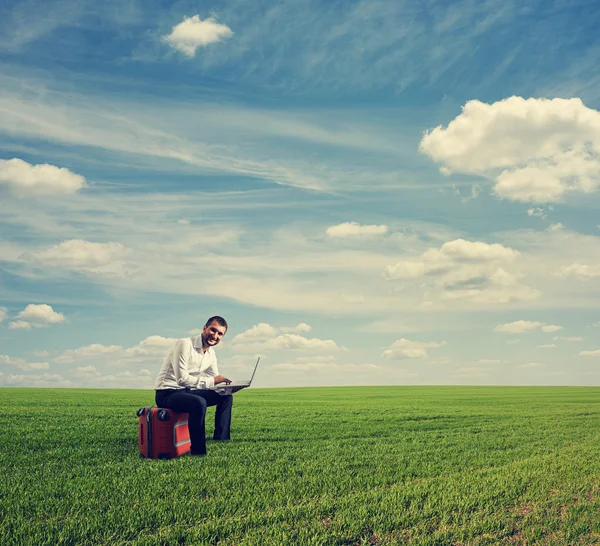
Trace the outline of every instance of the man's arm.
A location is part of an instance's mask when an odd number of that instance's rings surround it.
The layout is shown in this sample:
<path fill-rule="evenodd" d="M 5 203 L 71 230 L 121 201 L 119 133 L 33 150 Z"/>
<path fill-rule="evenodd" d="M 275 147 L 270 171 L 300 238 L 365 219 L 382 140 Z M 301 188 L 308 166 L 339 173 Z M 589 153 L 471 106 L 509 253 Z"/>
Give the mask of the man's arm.
<path fill-rule="evenodd" d="M 185 340 L 179 340 L 174 348 L 172 358 L 172 363 L 175 377 L 178 384 L 182 387 L 190 387 L 198 389 L 207 389 L 212 387 L 213 382 L 212 378 L 201 377 L 197 378 L 193 377 L 189 374 L 189 362 L 193 348 L 192 345 Z M 211 387 L 204 385 L 207 381 L 211 383 Z"/>
<path fill-rule="evenodd" d="M 223 383 L 229 384 L 231 381 L 226 377 L 220 374 L 219 373 L 217 363 L 216 355 L 212 354 L 214 359 L 212 364 L 206 369 L 204 373 L 208 376 L 210 376 L 206 378 L 213 383 L 210 387 L 204 387 L 207 388 L 214 388 L 214 386 L 218 384 Z"/>

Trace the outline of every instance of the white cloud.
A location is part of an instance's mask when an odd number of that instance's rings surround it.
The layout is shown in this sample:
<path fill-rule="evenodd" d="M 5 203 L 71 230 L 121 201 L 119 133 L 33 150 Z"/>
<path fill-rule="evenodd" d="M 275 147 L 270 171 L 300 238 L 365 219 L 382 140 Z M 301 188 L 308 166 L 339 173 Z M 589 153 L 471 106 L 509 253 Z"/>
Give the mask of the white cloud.
<path fill-rule="evenodd" d="M 556 345 L 554 344 L 540 344 L 542 345 L 538 345 L 537 348 L 556 348 Z"/>
<path fill-rule="evenodd" d="M 177 338 L 167 338 L 157 335 L 153 335 L 144 339 L 137 345 L 126 350 L 127 353 L 140 356 L 147 356 L 151 355 L 164 356 L 177 341 Z"/>
<path fill-rule="evenodd" d="M 562 329 L 562 327 L 554 325 L 545 325 L 545 323 L 534 321 L 519 320 L 511 323 L 507 323 L 499 325 L 494 328 L 494 331 L 499 332 L 517 334 L 532 331 L 539 329 L 545 332 L 553 332 Z"/>
<path fill-rule="evenodd" d="M 548 333 L 555 332 L 563 329 L 563 327 L 556 325 L 543 325 L 541 328 L 542 331 Z"/>
<path fill-rule="evenodd" d="M 255 341 L 242 338 L 242 341 L 237 340 L 235 346 L 235 350 L 250 351 L 267 351 L 290 350 L 332 350 L 337 351 L 343 349 L 336 344 L 333 340 L 324 340 L 317 338 L 308 338 L 295 334 L 284 334 L 261 341 Z"/>
<path fill-rule="evenodd" d="M 440 249 L 439 253 L 457 262 L 470 262 L 474 263 L 483 262 L 510 261 L 516 258 L 519 254 L 519 252 L 511 248 L 504 247 L 503 245 L 496 243 L 490 244 L 477 241 L 467 241 L 463 239 L 456 240 L 444 243 Z"/>
<path fill-rule="evenodd" d="M 38 370 L 45 370 L 50 368 L 49 362 L 29 362 L 23 358 L 19 358 L 11 357 L 7 355 L 0 355 L 0 365 L 10 366 L 22 370 L 27 370 L 31 371 Z"/>
<path fill-rule="evenodd" d="M 448 276 L 441 282 L 445 292 L 442 296 L 443 300 L 448 301 L 464 299 L 480 304 L 508 303 L 512 301 L 523 301 L 537 298 L 541 292 L 520 283 L 520 275 L 511 273 L 502 268 L 498 268 L 492 271 L 483 271 L 479 269 L 470 271 L 464 270 Z"/>
<path fill-rule="evenodd" d="M 385 272 L 388 279 L 413 278 L 428 275 L 440 275 L 460 268 L 461 265 L 470 264 L 491 264 L 499 262 L 511 262 L 519 256 L 519 252 L 515 250 L 496 243 L 490 244 L 477 241 L 467 241 L 463 239 L 457 239 L 445 243 L 438 249 L 431 248 L 424 252 L 420 258 L 416 260 L 404 261 L 387 267 Z"/>
<path fill-rule="evenodd" d="M 547 211 L 543 208 L 531 208 L 527 210 L 528 215 L 531 216 L 538 217 L 544 219 L 547 217 Z"/>
<path fill-rule="evenodd" d="M 374 364 L 342 364 L 326 362 L 318 360 L 308 360 L 304 362 L 285 362 L 272 365 L 271 369 L 291 372 L 324 371 L 330 371 L 343 372 L 348 374 L 355 373 L 362 373 L 378 371 L 383 368 Z M 410 376 L 419 375 L 415 373 Z"/>
<path fill-rule="evenodd" d="M 84 366 L 78 367 L 77 366 L 75 370 L 80 373 L 87 374 L 96 374 L 97 370 L 95 366 L 91 365 L 87 366 Z"/>
<path fill-rule="evenodd" d="M 363 236 L 370 236 L 383 235 L 388 232 L 388 227 L 385 225 L 362 225 L 356 222 L 348 222 L 328 227 L 326 231 L 327 236 L 331 238 L 339 238 Z"/>
<path fill-rule="evenodd" d="M 527 369 L 543 367 L 545 365 L 544 364 L 536 362 L 531 362 L 523 364 L 519 367 Z"/>
<path fill-rule="evenodd" d="M 0 306 L 0 323 L 4 321 L 7 317 L 8 311 L 6 307 L 4 307 Z"/>
<path fill-rule="evenodd" d="M 0 183 L 8 186 L 9 190 L 14 196 L 22 198 L 43 197 L 47 196 L 71 194 L 85 186 L 85 178 L 72 172 L 66 168 L 61 168 L 48 164 L 32 165 L 18 158 L 7 160 L 0 160 Z"/>
<path fill-rule="evenodd" d="M 414 332 L 418 330 L 418 328 L 408 326 L 403 322 L 401 322 L 391 317 L 390 319 L 378 320 L 357 328 L 361 331 L 380 333 L 401 333 Z"/>
<path fill-rule="evenodd" d="M 598 350 L 585 350 L 580 352 L 578 356 L 591 357 L 600 357 L 600 349 L 596 349 Z"/>
<path fill-rule="evenodd" d="M 71 381 L 62 377 L 62 375 L 53 373 L 44 373 L 40 375 L 14 374 L 9 374 L 3 378 L 5 384 L 9 386 L 36 387 L 48 387 L 52 388 L 73 387 L 76 385 Z"/>
<path fill-rule="evenodd" d="M 19 320 L 20 321 L 16 321 L 10 322 L 8 328 L 11 329 L 15 329 L 28 330 L 32 328 L 31 324 L 25 321 Z"/>
<path fill-rule="evenodd" d="M 557 232 L 562 230 L 566 228 L 565 227 L 562 223 L 557 223 L 550 225 L 547 230 L 547 231 L 552 232 Z"/>
<path fill-rule="evenodd" d="M 103 356 L 109 354 L 113 354 L 122 350 L 122 347 L 115 345 L 108 346 L 100 344 L 93 344 L 81 347 L 77 349 L 72 349 L 64 351 L 61 355 L 58 356 L 53 360 L 58 363 L 71 363 Z"/>
<path fill-rule="evenodd" d="M 386 267 L 385 273 L 386 277 L 391 280 L 402 279 L 409 279 L 418 278 L 427 274 L 428 270 L 425 263 L 416 261 L 403 261 Z"/>
<path fill-rule="evenodd" d="M 387 349 L 381 354 L 382 358 L 387 359 L 399 360 L 404 359 L 420 359 L 427 358 L 428 355 L 426 349 L 431 348 L 437 348 L 445 344 L 445 342 L 425 342 L 413 341 L 403 338 L 398 340 L 397 340 Z"/>
<path fill-rule="evenodd" d="M 502 324 L 495 327 L 494 331 L 500 332 L 511 333 L 522 333 L 538 329 L 542 324 L 542 323 L 534 321 L 528 321 L 521 320 L 510 323 Z"/>
<path fill-rule="evenodd" d="M 28 321 L 35 327 L 44 327 L 53 324 L 63 323 L 67 320 L 64 314 L 54 311 L 50 305 L 46 304 L 28 304 L 24 310 L 18 313 L 17 318 Z"/>
<path fill-rule="evenodd" d="M 309 324 L 305 323 L 299 323 L 299 324 L 293 327 L 281 327 L 280 330 L 285 333 L 299 333 L 303 332 L 307 333 L 311 331 L 313 329 L 312 328 Z"/>
<path fill-rule="evenodd" d="M 476 361 L 476 364 L 487 365 L 491 365 L 498 364 L 502 363 L 502 360 L 496 359 L 480 359 Z"/>
<path fill-rule="evenodd" d="M 45 265 L 68 268 L 79 271 L 101 274 L 122 276 L 126 274 L 127 270 L 123 262 L 130 252 L 124 245 L 115 242 L 101 243 L 91 242 L 79 239 L 65 241 L 44 251 L 25 253 L 21 257 L 28 261 L 36 261 Z"/>
<path fill-rule="evenodd" d="M 126 349 L 117 345 L 94 344 L 64 351 L 52 361 L 57 365 L 76 365 L 71 371 L 76 379 L 72 378 L 68 380 L 56 376 L 56 384 L 52 384 L 49 374 L 38 376 L 15 375 L 4 378 L 4 383 L 13 386 L 69 387 L 80 386 L 104 388 L 134 388 L 151 389 L 162 357 L 175 340 L 174 338 L 167 338 L 160 336 L 149 336 L 133 347 Z M 0 355 L 0 366 L 5 365 L 28 371 L 47 370 L 51 365 L 46 362 L 29 362 L 23 359 Z"/>
<path fill-rule="evenodd" d="M 28 363 L 27 367 L 22 369 L 34 370 L 50 369 L 50 364 L 47 362 L 34 362 L 32 363 Z"/>
<path fill-rule="evenodd" d="M 168 35 L 164 36 L 163 40 L 173 48 L 181 52 L 190 57 L 195 55 L 197 48 L 201 47 L 205 47 L 212 43 L 216 43 L 231 37 L 234 34 L 228 26 L 218 23 L 214 17 L 203 20 L 200 19 L 199 14 L 192 17 L 184 17 L 183 21 L 172 28 L 172 32 Z"/>
<path fill-rule="evenodd" d="M 570 342 L 577 342 L 584 341 L 585 338 L 578 336 L 568 336 L 566 337 L 557 336 L 553 337 L 554 340 L 558 340 Z"/>
<path fill-rule="evenodd" d="M 501 197 L 521 202 L 548 203 L 560 201 L 566 192 L 592 192 L 599 184 L 600 161 L 597 154 L 600 149 L 600 112 L 586 107 L 580 99 L 530 99 L 514 96 L 492 104 L 486 104 L 476 100 L 467 102 L 459 115 L 445 127 L 439 126 L 427 133 L 421 141 L 420 151 L 443 165 L 442 171 L 447 174 L 454 172 L 478 174 L 495 180 L 494 192 Z"/>
<path fill-rule="evenodd" d="M 520 283 L 521 274 L 509 272 L 505 267 L 520 255 L 518 251 L 497 243 L 490 244 L 482 242 L 458 239 L 444 243 L 439 249 L 429 248 L 419 258 L 399 262 L 386 268 L 384 274 L 388 280 L 411 279 L 422 277 L 433 277 L 438 279 L 434 282 L 434 288 L 441 289 L 441 301 L 468 300 L 481 304 L 504 303 L 535 298 L 539 296 L 539 291 Z"/>
<path fill-rule="evenodd" d="M 445 243 L 438 249 L 431 248 L 424 252 L 419 259 L 401 262 L 387 267 L 386 274 L 389 279 L 412 278 L 427 275 L 439 275 L 454 271 L 465 265 L 481 265 L 512 261 L 518 256 L 519 252 L 499 244 L 489 244 L 481 242 L 475 242 L 459 239 Z"/>
<path fill-rule="evenodd" d="M 591 266 L 583 264 L 577 263 L 570 264 L 572 265 L 562 267 L 557 274 L 561 277 L 574 277 L 579 279 L 586 280 L 600 277 L 600 265 L 593 265 Z"/>
<path fill-rule="evenodd" d="M 249 340 L 261 340 L 274 337 L 277 335 L 278 331 L 276 328 L 267 323 L 260 323 L 253 326 L 249 329 L 239 334 L 233 338 L 232 343 L 242 343 Z"/>
<path fill-rule="evenodd" d="M 232 343 L 237 344 L 260 340 L 264 340 L 275 337 L 281 333 L 306 333 L 311 331 L 312 327 L 306 323 L 299 323 L 298 325 L 291 327 L 274 327 L 267 323 L 260 323 L 255 325 L 233 338 Z"/>
<path fill-rule="evenodd" d="M 132 98 L 106 97 L 89 89 L 84 93 L 76 93 L 71 86 L 67 91 L 45 92 L 46 83 L 35 79 L 24 81 L 19 77 L 2 79 L 8 89 L 0 97 L 0 130 L 27 138 L 42 139 L 67 145 L 86 146 L 120 154 L 133 154 L 132 161 L 139 167 L 182 173 L 207 173 L 222 172 L 265 179 L 280 184 L 325 191 L 341 186 L 345 188 L 371 186 L 375 178 L 397 184 L 398 173 L 365 164 L 359 169 L 349 171 L 347 161 L 330 157 L 325 161 L 315 162 L 294 151 L 299 136 L 311 145 L 325 144 L 370 150 L 386 146 L 395 152 L 386 135 L 381 136 L 381 127 L 366 120 L 353 120 L 351 128 L 344 122 L 344 130 L 331 130 L 329 121 L 316 114 L 308 117 L 305 109 L 285 115 L 279 110 L 261 110 L 226 106 L 216 97 L 210 103 L 205 100 L 162 97 L 149 103 Z M 168 218 L 172 226 L 176 218 L 194 216 L 190 209 Z M 33 96 L 33 89 L 40 89 L 39 94 Z M 288 140 L 293 145 L 280 145 Z M 188 200 L 195 197 L 188 192 Z"/>

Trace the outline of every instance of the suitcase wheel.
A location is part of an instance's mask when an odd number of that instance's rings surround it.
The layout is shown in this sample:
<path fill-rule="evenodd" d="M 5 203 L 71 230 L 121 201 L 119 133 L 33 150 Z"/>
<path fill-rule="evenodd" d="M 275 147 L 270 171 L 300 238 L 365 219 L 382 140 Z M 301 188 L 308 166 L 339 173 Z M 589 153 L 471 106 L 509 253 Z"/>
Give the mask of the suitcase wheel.
<path fill-rule="evenodd" d="M 138 409 L 136 413 L 137 416 L 139 417 L 144 413 L 145 407 L 141 407 L 143 408 Z"/>
<path fill-rule="evenodd" d="M 160 421 L 169 421 L 170 419 L 170 415 L 168 410 L 164 409 L 160 409 L 157 413 L 157 419 Z"/>

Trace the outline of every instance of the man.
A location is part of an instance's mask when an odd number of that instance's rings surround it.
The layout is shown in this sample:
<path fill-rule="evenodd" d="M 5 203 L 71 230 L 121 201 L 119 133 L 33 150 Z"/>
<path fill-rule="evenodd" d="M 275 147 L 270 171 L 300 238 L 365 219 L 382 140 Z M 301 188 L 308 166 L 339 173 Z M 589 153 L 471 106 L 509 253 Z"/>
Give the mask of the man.
<path fill-rule="evenodd" d="M 214 389 L 215 385 L 222 383 L 229 384 L 230 380 L 218 372 L 216 355 L 213 348 L 220 342 L 228 327 L 227 322 L 221 316 L 213 316 L 208 319 L 200 335 L 178 340 L 164 359 L 155 383 L 155 399 L 157 407 L 168 408 L 178 412 L 190 413 L 188 423 L 191 442 L 191 455 L 201 456 L 206 454 L 205 430 L 206 407 L 216 406 L 214 440 L 229 440 L 233 395 L 219 395 Z"/>

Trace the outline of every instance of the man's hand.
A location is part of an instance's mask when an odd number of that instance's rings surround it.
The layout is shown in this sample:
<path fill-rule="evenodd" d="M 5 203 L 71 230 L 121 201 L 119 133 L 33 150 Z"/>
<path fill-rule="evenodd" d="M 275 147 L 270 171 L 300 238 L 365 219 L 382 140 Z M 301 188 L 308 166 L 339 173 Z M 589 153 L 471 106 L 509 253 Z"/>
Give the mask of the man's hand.
<path fill-rule="evenodd" d="M 231 380 L 226 377 L 222 375 L 218 375 L 214 377 L 214 384 L 216 385 L 220 383 L 224 383 L 228 384 L 231 383 Z"/>

